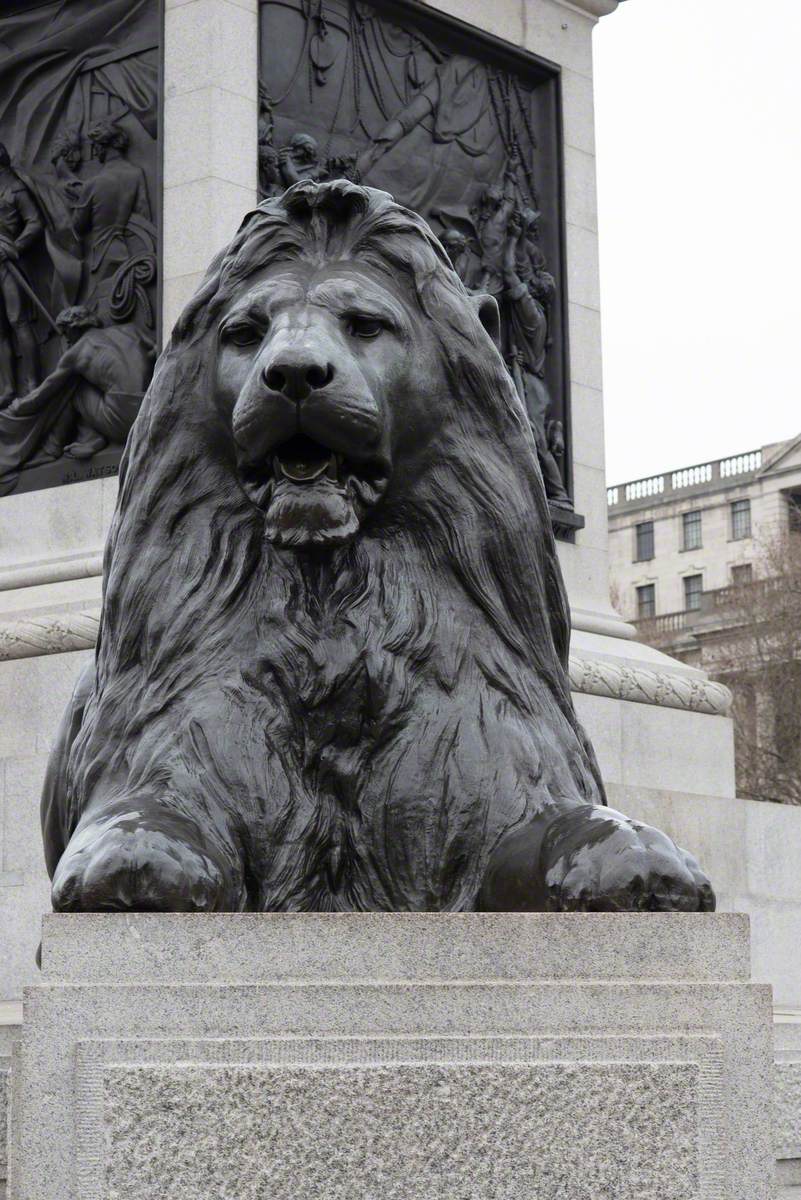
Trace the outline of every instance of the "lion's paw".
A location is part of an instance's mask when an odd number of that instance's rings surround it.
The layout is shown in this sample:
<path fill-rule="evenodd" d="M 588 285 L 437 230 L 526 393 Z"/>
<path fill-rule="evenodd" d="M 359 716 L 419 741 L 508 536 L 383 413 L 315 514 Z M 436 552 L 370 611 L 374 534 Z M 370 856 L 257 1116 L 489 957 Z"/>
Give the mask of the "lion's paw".
<path fill-rule="evenodd" d="M 241 880 L 241 870 L 226 870 L 215 854 L 177 839 L 169 829 L 160 829 L 151 822 L 139 824 L 119 821 L 90 823 L 75 832 L 53 876 L 52 903 L 55 911 L 89 912 L 94 911 L 169 911 L 173 912 L 238 911 L 243 907 L 244 891 Z"/>
<path fill-rule="evenodd" d="M 710 882 L 693 856 L 680 848 L 665 834 L 654 828 L 630 819 L 612 809 L 587 805 L 562 813 L 550 822 L 542 842 L 539 862 L 549 911 L 714 911 L 715 897 Z"/>

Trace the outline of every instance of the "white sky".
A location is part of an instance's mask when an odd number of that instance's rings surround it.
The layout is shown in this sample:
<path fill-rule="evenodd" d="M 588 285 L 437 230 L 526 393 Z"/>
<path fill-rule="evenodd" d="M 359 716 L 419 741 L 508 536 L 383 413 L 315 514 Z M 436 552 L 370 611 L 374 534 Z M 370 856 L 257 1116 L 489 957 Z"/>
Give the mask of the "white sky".
<path fill-rule="evenodd" d="M 596 111 L 605 399 L 607 481 L 614 483 L 750 449 L 801 433 L 801 0 L 626 0 L 615 13 L 602 19 L 595 31 Z"/>

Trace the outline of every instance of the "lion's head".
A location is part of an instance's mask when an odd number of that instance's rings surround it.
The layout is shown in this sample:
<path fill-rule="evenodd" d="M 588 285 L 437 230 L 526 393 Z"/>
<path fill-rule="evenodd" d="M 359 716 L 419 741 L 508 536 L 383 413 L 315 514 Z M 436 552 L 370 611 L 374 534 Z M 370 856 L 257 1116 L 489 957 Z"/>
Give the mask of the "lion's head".
<path fill-rule="evenodd" d="M 456 280 L 445 270 L 442 249 L 419 219 L 394 204 L 387 195 L 342 182 L 335 184 L 302 183 L 251 215 L 213 280 L 214 398 L 234 441 L 238 476 L 246 495 L 263 512 L 265 538 L 275 545 L 301 549 L 346 543 L 385 495 L 397 500 L 414 482 L 451 414 L 443 339 L 475 338 L 479 320 L 494 329 L 498 319 L 494 300 L 469 301 Z M 201 314 L 197 308 L 182 323 L 187 332 Z"/>
<path fill-rule="evenodd" d="M 240 479 L 248 496 L 265 514 L 265 538 L 279 546 L 309 547 L 341 544 L 353 536 L 368 513 L 385 496 L 396 472 L 409 476 L 444 420 L 444 381 L 436 336 L 403 285 L 367 262 L 321 260 L 307 238 L 305 255 L 297 262 L 280 261 L 260 270 L 221 312 L 215 384 L 215 397 L 231 423 Z"/>

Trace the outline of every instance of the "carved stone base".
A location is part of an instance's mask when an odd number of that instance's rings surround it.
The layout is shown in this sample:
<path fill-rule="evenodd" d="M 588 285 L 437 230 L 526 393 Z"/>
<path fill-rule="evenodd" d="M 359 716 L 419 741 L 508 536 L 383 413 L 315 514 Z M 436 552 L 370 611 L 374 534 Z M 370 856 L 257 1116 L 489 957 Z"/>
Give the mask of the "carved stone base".
<path fill-rule="evenodd" d="M 12 1156 L 12 1200 L 164 1200 L 276 1197 L 396 1198 L 532 1197 L 542 1200 L 769 1200 L 770 1191 L 770 989 L 750 984 L 747 919 L 721 915 L 319 914 L 200 916 L 140 914 L 48 917 L 44 924 L 42 985 L 29 990 L 15 1099 L 18 1135 Z"/>

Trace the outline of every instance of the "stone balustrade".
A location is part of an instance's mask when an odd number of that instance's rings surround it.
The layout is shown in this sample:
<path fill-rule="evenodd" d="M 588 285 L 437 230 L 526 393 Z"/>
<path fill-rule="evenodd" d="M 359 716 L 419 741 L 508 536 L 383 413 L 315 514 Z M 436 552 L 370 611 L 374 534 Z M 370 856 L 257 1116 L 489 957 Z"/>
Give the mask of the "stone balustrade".
<path fill-rule="evenodd" d="M 721 480 L 736 479 L 741 482 L 745 476 L 754 476 L 762 469 L 762 450 L 754 450 L 746 453 L 671 471 L 612 486 L 607 489 L 607 502 L 609 510 L 620 511 L 628 507 L 638 506 L 652 497 L 667 498 L 671 493 L 701 491 L 718 484 Z"/>

